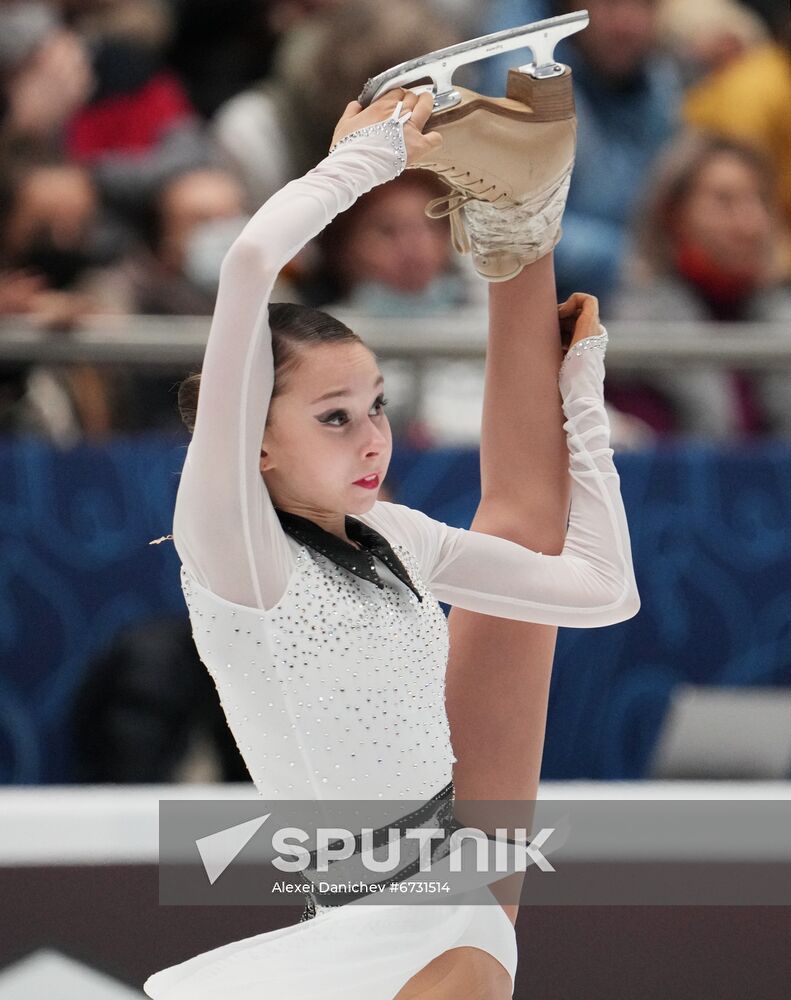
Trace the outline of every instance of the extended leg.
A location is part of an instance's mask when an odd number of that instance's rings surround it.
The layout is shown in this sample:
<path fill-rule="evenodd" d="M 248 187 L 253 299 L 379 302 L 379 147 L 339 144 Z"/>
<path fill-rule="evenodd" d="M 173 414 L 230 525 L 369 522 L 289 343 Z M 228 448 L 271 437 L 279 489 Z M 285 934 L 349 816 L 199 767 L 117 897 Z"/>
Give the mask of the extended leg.
<path fill-rule="evenodd" d="M 482 499 L 470 528 L 516 541 L 545 554 L 558 554 L 563 548 L 570 497 L 567 450 L 557 376 L 562 359 L 552 253 L 548 253 L 511 280 L 489 285 L 490 330 L 486 366 L 481 452 Z M 452 742 L 457 761 L 454 770 L 455 796 L 459 800 L 536 799 L 545 733 L 548 693 L 557 632 L 557 627 L 496 618 L 453 607 L 449 616 L 450 646 L 446 695 Z M 509 917 L 515 922 L 518 906 L 503 905 Z"/>
<path fill-rule="evenodd" d="M 465 946 L 448 950 L 435 958 L 408 981 L 396 995 L 395 1000 L 511 1000 L 511 978 L 505 968 L 489 953 L 477 948 Z"/>

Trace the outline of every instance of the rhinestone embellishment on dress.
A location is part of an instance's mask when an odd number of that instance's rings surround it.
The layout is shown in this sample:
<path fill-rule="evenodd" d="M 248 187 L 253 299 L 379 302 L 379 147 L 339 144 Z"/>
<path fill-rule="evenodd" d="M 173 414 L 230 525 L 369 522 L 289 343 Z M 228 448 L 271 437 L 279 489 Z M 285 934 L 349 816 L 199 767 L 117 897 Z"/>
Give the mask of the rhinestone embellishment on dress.
<path fill-rule="evenodd" d="M 269 612 L 228 603 L 198 585 L 182 566 L 182 586 L 190 614 L 196 647 L 215 683 L 229 725 L 259 793 L 263 797 L 392 799 L 429 797 L 450 780 L 453 758 L 444 700 L 444 687 L 448 648 L 447 622 L 441 607 L 422 581 L 418 562 L 406 548 L 393 546 L 421 600 L 401 580 L 378 585 L 355 574 L 302 544 L 288 591 Z"/>

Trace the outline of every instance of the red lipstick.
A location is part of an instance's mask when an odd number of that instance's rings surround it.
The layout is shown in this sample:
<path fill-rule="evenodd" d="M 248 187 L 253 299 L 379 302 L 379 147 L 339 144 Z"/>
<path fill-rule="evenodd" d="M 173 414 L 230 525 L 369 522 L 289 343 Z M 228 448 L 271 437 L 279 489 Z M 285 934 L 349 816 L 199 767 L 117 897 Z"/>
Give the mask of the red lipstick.
<path fill-rule="evenodd" d="M 380 478 L 378 473 L 362 479 L 355 481 L 353 485 L 357 485 L 363 488 L 369 489 L 373 489 L 379 486 Z"/>

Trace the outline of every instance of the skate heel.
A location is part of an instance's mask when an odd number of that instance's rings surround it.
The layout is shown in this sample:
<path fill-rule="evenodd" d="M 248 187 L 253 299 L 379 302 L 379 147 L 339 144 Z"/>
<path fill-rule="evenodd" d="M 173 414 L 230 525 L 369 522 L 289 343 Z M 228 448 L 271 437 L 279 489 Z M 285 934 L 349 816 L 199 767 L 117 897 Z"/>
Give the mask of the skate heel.
<path fill-rule="evenodd" d="M 515 69 L 508 70 L 506 97 L 520 102 L 532 110 L 535 122 L 550 122 L 573 118 L 575 114 L 575 106 L 572 81 L 572 73 L 570 67 L 564 67 L 563 75 L 541 78 L 536 78 L 530 73 Z"/>

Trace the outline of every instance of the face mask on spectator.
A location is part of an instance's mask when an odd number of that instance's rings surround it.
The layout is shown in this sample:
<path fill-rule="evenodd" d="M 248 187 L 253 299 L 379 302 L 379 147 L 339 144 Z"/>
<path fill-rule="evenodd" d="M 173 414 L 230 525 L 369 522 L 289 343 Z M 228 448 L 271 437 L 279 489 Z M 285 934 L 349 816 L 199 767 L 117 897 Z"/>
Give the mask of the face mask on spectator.
<path fill-rule="evenodd" d="M 21 269 L 28 269 L 44 276 L 50 288 L 62 290 L 71 287 L 84 271 L 96 263 L 91 254 L 81 247 L 62 247 L 55 244 L 50 233 L 42 232 L 35 236 L 25 249 L 14 261 L 15 266 Z"/>
<path fill-rule="evenodd" d="M 420 292 L 403 292 L 375 280 L 362 281 L 352 291 L 347 304 L 362 311 L 379 316 L 421 316 L 445 311 L 457 305 L 462 300 L 463 292 L 460 278 L 454 274 L 444 274 L 437 277 Z"/>
<path fill-rule="evenodd" d="M 235 216 L 227 218 L 216 219 L 201 223 L 194 228 L 187 239 L 185 248 L 183 269 L 184 275 L 194 286 L 209 295 L 216 295 L 218 289 L 220 266 L 228 250 L 249 220 L 249 216 Z"/>

